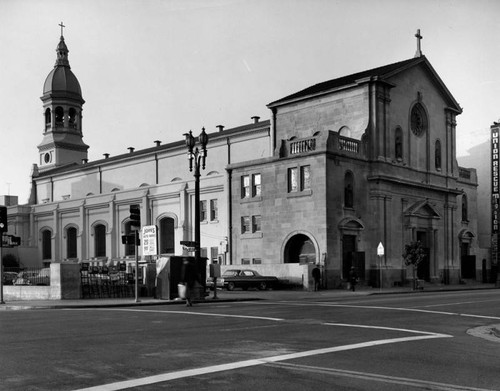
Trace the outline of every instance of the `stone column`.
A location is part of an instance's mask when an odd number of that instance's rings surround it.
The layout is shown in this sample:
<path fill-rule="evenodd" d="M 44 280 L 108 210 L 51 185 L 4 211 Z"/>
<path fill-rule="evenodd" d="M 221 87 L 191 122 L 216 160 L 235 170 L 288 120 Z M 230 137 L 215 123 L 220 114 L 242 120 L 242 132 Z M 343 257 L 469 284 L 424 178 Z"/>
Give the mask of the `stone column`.
<path fill-rule="evenodd" d="M 52 263 L 50 266 L 50 296 L 52 300 L 71 299 L 77 299 L 81 298 L 81 290 L 80 267 L 79 263 Z"/>

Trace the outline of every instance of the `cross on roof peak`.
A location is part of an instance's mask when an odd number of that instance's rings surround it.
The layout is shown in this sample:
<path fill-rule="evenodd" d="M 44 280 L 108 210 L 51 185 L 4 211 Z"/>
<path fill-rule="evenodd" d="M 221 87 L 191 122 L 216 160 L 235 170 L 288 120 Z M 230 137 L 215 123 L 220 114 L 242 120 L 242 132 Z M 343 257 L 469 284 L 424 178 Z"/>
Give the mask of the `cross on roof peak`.
<path fill-rule="evenodd" d="M 422 56 L 421 45 L 421 41 L 423 38 L 423 37 L 420 33 L 420 29 L 417 29 L 417 34 L 416 32 L 415 36 L 417 39 L 417 49 L 414 57 L 420 57 Z"/>
<path fill-rule="evenodd" d="M 61 37 L 63 37 L 63 28 L 66 27 L 63 23 L 62 21 L 59 25 L 61 28 Z"/>

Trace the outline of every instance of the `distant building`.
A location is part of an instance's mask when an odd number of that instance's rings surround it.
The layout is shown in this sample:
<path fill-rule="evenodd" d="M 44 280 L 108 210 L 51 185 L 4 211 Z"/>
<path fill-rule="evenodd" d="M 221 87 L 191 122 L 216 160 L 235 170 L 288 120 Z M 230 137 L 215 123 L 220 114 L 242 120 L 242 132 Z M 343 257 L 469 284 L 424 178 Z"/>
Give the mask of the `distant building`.
<path fill-rule="evenodd" d="M 389 286 L 402 283 L 409 277 L 402 259 L 405 244 L 418 240 L 424 244 L 428 256 L 418 269 L 419 278 L 432 282 L 453 282 L 477 278 L 478 260 L 476 170 L 460 168 L 456 162 L 455 119 L 463 111 L 419 48 L 414 58 L 321 83 L 270 103 L 271 120 L 261 121 L 255 116 L 252 123 L 225 130 L 223 126 L 209 134 L 207 166 L 201 177 L 201 254 L 224 264 L 251 265 L 286 274 L 286 266 L 292 264 L 320 264 L 327 288 L 341 287 L 352 265 L 367 284 Z M 134 247 L 121 243 L 121 236 L 130 232 L 129 205 L 140 204 L 142 225 L 156 224 L 159 231 L 159 250 L 161 254 L 180 254 L 185 250 L 179 242 L 194 239 L 194 179 L 189 171 L 184 140 L 163 145 L 158 141 L 150 148 L 139 150 L 129 147 L 129 153 L 88 161 L 82 118 L 84 101 L 79 83 L 70 69 L 66 44 L 62 36 L 57 49 L 57 62 L 44 84 L 43 102 L 45 131 L 38 147 L 39 159 L 32 172 L 33 185 L 29 205 L 9 207 L 10 229 L 22 236 L 24 251 L 35 251 L 38 264 L 69 261 L 107 263 L 133 259 Z M 385 250 L 383 257 L 376 256 L 380 242 Z"/>
<path fill-rule="evenodd" d="M 490 140 L 475 146 L 468 150 L 468 155 L 457 158 L 461 164 L 466 167 L 475 167 L 477 171 L 478 184 L 477 195 L 477 214 L 478 226 L 477 239 L 479 247 L 484 251 L 479 260 L 477 278 L 485 281 L 494 282 L 497 278 L 499 256 L 498 251 L 498 238 L 500 227 L 500 209 L 499 193 L 500 195 L 499 174 L 499 151 L 498 147 L 500 128 L 500 122 L 494 122 L 491 126 L 491 135 Z"/>

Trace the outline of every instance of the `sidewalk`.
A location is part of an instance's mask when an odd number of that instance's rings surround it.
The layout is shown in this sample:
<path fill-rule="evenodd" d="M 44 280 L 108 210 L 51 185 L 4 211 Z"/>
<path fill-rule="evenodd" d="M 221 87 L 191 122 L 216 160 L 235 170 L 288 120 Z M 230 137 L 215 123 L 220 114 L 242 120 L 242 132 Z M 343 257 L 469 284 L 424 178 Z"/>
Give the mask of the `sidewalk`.
<path fill-rule="evenodd" d="M 194 303 L 200 305 L 213 304 L 225 302 L 232 302 L 256 300 L 329 300 L 342 299 L 359 296 L 390 294 L 423 294 L 431 292 L 461 291 L 474 290 L 495 289 L 495 284 L 478 284 L 452 285 L 426 285 L 424 290 L 414 291 L 407 287 L 398 287 L 382 289 L 367 287 L 360 287 L 354 292 L 344 289 L 322 290 L 318 292 L 313 292 L 302 290 L 270 290 L 266 291 L 250 290 L 245 291 L 241 290 L 230 291 L 222 290 L 217 290 L 217 299 L 213 298 L 212 290 L 203 302 Z M 165 300 L 141 297 L 139 302 L 135 302 L 135 298 L 80 299 L 76 300 L 57 300 L 5 301 L 5 304 L 0 304 L 0 310 L 22 310 L 78 308 L 100 308 L 119 307 L 186 304 L 184 300 Z"/>

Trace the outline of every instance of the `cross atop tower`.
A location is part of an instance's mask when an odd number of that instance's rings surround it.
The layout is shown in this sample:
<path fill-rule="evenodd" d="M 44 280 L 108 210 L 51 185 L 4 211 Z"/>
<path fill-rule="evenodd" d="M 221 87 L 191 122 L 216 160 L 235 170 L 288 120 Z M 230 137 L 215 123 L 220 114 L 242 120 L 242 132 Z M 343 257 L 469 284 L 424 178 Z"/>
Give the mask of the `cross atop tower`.
<path fill-rule="evenodd" d="M 61 28 L 61 38 L 63 35 L 63 28 L 66 27 L 63 23 L 62 21 L 59 25 Z"/>
<path fill-rule="evenodd" d="M 417 49 L 414 57 L 420 57 L 422 56 L 421 45 L 421 41 L 423 38 L 423 37 L 420 33 L 420 29 L 418 29 L 416 34 L 415 35 L 416 39 L 417 37 Z"/>

